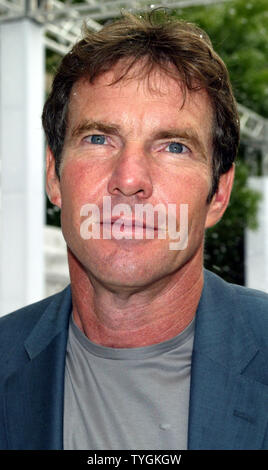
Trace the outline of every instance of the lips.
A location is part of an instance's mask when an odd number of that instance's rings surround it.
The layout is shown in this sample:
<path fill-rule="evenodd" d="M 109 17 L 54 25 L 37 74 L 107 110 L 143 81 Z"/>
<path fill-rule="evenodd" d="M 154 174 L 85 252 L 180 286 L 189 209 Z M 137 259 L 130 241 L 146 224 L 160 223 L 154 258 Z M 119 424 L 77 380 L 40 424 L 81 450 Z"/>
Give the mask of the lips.
<path fill-rule="evenodd" d="M 114 226 L 114 223 L 115 224 L 121 227 L 129 228 L 136 229 L 134 228 L 139 228 L 151 230 L 158 230 L 158 226 L 153 226 L 149 224 L 145 223 L 147 222 L 143 220 L 133 219 L 128 219 L 121 217 L 113 217 L 110 219 L 105 219 L 101 221 L 100 222 L 101 225 L 107 225 Z"/>

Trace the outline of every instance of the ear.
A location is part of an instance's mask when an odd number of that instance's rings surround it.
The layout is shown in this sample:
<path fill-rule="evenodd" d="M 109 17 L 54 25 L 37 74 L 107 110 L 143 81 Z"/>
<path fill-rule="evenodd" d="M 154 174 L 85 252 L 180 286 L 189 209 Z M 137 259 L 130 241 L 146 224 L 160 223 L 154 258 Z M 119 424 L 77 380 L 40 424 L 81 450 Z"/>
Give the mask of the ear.
<path fill-rule="evenodd" d="M 46 190 L 48 197 L 51 202 L 52 203 L 60 208 L 61 208 L 61 197 L 60 184 L 59 179 L 56 173 L 55 160 L 55 158 L 50 148 L 48 147 L 47 146 L 46 157 Z"/>
<path fill-rule="evenodd" d="M 228 205 L 232 189 L 234 177 L 235 169 L 234 163 L 231 168 L 228 171 L 228 172 L 221 175 L 217 191 L 214 195 L 211 202 L 210 201 L 208 212 L 206 217 L 206 221 L 205 228 L 211 227 L 217 223 L 222 217 Z"/>

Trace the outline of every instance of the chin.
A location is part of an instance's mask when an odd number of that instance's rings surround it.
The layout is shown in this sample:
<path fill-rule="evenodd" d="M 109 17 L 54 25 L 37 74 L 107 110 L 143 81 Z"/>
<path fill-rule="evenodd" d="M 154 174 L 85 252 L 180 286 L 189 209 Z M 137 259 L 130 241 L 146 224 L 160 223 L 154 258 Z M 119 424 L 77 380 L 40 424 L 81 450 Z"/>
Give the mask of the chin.
<path fill-rule="evenodd" d="M 127 240 L 119 241 L 114 242 L 110 240 L 90 240 L 90 242 L 85 244 L 77 244 L 74 246 L 69 245 L 69 264 L 76 280 L 80 277 L 85 275 L 94 282 L 94 278 L 98 282 L 104 285 L 116 288 L 141 288 L 157 282 L 178 270 L 184 265 L 187 259 L 187 250 L 174 252 L 176 251 L 169 250 L 169 245 L 161 240 L 160 242 L 155 240 L 137 241 L 133 244 Z"/>

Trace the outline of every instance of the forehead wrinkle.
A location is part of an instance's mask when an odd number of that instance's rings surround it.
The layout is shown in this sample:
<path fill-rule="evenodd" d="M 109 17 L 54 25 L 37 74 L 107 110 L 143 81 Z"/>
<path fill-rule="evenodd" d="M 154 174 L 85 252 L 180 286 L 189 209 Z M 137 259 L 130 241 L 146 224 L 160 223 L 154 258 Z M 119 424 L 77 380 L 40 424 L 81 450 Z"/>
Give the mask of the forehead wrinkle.
<path fill-rule="evenodd" d="M 157 95 L 160 99 L 165 97 L 170 98 L 172 94 L 177 97 L 178 123 L 180 118 L 179 113 L 186 107 L 187 109 L 187 103 L 191 105 L 191 101 L 196 108 L 194 95 L 198 94 L 204 98 L 209 98 L 204 90 L 200 90 L 192 92 L 186 91 L 186 101 L 183 100 L 181 88 L 177 80 L 176 83 L 177 93 L 175 93 L 175 88 L 170 89 L 170 80 L 175 81 L 175 79 L 169 76 L 166 76 L 166 82 L 164 82 L 164 75 L 163 71 L 159 71 L 159 73 L 161 80 L 158 87 L 154 86 L 153 90 L 148 85 L 149 80 L 143 80 L 142 92 L 144 96 L 144 105 L 148 99 L 148 104 L 154 102 L 158 102 Z M 73 111 L 80 103 L 85 106 L 85 102 L 79 92 L 79 85 L 83 87 L 83 85 L 89 86 L 93 91 L 93 88 L 98 91 L 104 88 L 108 90 L 111 89 L 111 98 L 112 96 L 112 89 L 117 87 L 123 100 L 124 98 L 124 88 L 128 94 L 129 89 L 128 84 L 135 82 L 135 77 L 129 80 L 124 77 L 121 81 L 115 84 L 111 84 L 111 79 L 112 69 L 96 79 L 94 84 L 90 84 L 86 79 L 81 79 L 75 83 L 71 94 L 70 107 Z M 118 134 L 122 135 L 123 131 L 123 127 L 116 123 L 105 122 L 105 115 L 104 119 L 96 120 L 104 124 L 108 133 Z M 127 113 L 121 113 L 122 123 L 124 126 L 127 121 L 131 128 L 136 125 L 134 122 L 130 122 L 129 115 L 124 116 L 122 115 Z M 211 132 L 207 150 L 205 150 L 206 145 L 202 144 L 202 153 L 207 155 L 207 151 L 210 149 L 212 141 L 212 132 Z M 211 121 L 213 121 L 210 99 L 203 101 L 204 105 L 206 103 L 208 108 L 211 108 L 208 111 Z M 146 120 L 144 117 L 144 112 L 146 115 L 146 109 L 141 112 L 139 119 L 140 125 L 146 124 Z M 141 93 L 141 83 L 136 80 L 136 87 L 132 88 L 133 93 L 140 91 Z M 154 72 L 155 84 L 157 84 L 157 71 Z M 76 125 L 77 133 L 81 124 L 81 129 L 83 125 L 82 123 Z M 76 133 L 75 129 L 71 130 L 67 124 L 67 129 L 73 133 Z M 129 130 L 126 137 L 130 137 L 133 131 Z M 197 139 L 192 135 L 194 143 L 197 143 Z M 163 85 L 166 91 L 163 94 Z M 195 132 L 198 138 L 198 133 L 196 130 Z M 178 103 L 181 99 L 182 103 Z M 129 97 L 126 94 L 126 99 Z M 138 130 L 137 135 L 140 134 Z M 158 127 L 156 122 L 156 128 Z"/>
<path fill-rule="evenodd" d="M 170 63 L 162 67 L 157 64 L 152 64 L 148 67 L 146 66 L 147 60 L 142 58 L 128 69 L 129 59 L 121 59 L 109 70 L 102 73 L 95 78 L 91 83 L 88 77 L 81 77 L 73 86 L 72 94 L 76 95 L 75 90 L 81 84 L 90 85 L 98 89 L 105 87 L 113 89 L 118 89 L 123 92 L 124 88 L 127 88 L 129 83 L 136 83 L 136 90 L 137 94 L 142 89 L 143 94 L 151 97 L 155 95 L 161 97 L 170 94 L 170 82 L 174 83 L 173 84 L 172 88 L 179 88 L 179 92 L 177 96 L 181 95 L 182 99 L 182 107 L 189 90 L 186 87 L 179 73 L 174 64 Z"/>

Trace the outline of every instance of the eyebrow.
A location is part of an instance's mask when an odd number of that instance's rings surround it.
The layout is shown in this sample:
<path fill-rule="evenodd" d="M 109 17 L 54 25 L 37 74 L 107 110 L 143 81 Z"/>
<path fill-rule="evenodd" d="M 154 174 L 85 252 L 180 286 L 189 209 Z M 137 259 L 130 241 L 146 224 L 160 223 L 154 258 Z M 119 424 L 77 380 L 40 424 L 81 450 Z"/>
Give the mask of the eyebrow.
<path fill-rule="evenodd" d="M 178 138 L 184 139 L 192 142 L 197 145 L 201 147 L 203 147 L 203 145 L 197 133 L 194 129 L 188 128 L 182 129 L 184 128 L 170 128 L 172 129 L 158 131 L 154 136 L 155 140 Z"/>
<path fill-rule="evenodd" d="M 114 134 L 119 135 L 120 133 L 120 127 L 117 125 L 111 124 L 107 124 L 103 122 L 99 121 L 84 120 L 76 126 L 71 132 L 71 138 L 76 138 L 85 133 L 88 132 L 95 130 L 102 132 L 105 134 Z"/>
<path fill-rule="evenodd" d="M 182 139 L 186 141 L 190 142 L 197 148 L 198 148 L 203 158 L 206 159 L 207 152 L 204 145 L 195 130 L 191 128 L 170 128 L 168 129 L 163 129 L 156 132 L 153 136 L 153 140 L 172 139 Z M 121 135 L 122 131 L 120 126 L 112 123 L 110 124 L 101 121 L 97 121 L 89 120 L 85 119 L 78 124 L 71 132 L 71 139 L 76 138 L 86 133 L 94 131 L 98 131 L 104 133 L 104 134 Z"/>

